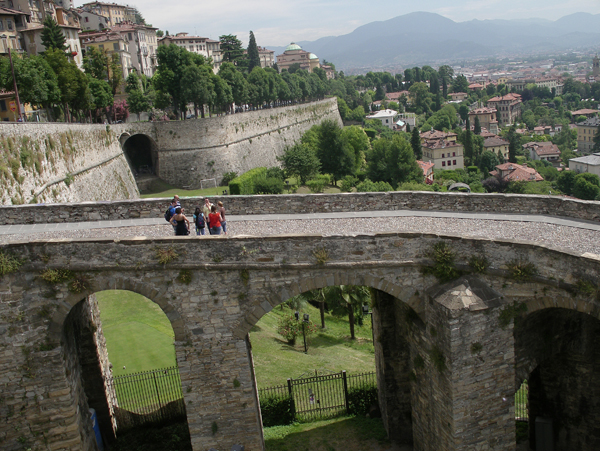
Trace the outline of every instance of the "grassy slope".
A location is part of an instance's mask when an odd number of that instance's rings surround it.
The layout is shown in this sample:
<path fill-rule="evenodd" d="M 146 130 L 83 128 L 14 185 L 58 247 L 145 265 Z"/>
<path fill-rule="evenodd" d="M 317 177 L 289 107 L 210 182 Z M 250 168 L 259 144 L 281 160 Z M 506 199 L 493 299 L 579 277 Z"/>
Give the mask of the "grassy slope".
<path fill-rule="evenodd" d="M 113 375 L 119 375 L 167 367 L 176 366 L 173 342 L 174 338 L 174 333 L 168 319 L 157 304 L 138 294 L 128 291 L 111 290 L 97 293 L 104 335 L 106 339 L 109 358 L 113 366 Z"/>
<path fill-rule="evenodd" d="M 333 451 L 337 450 L 352 451 L 361 451 L 366 450 L 377 451 L 390 449 L 390 443 L 387 439 L 387 435 L 383 426 L 381 419 L 369 419 L 354 417 L 343 417 L 333 419 L 307 423 L 265 428 L 265 442 L 267 451 Z"/>
<path fill-rule="evenodd" d="M 294 312 L 286 307 L 277 307 L 259 321 L 250 334 L 258 388 L 285 384 L 288 377 L 296 378 L 305 373 L 320 370 L 338 371 L 345 370 L 351 373 L 374 371 L 375 367 L 370 318 L 366 319 L 363 327 L 355 326 L 357 340 L 350 340 L 347 318 L 336 318 L 326 313 L 326 330 L 320 330 L 309 338 L 309 353 L 305 354 L 301 335 L 294 346 L 289 345 L 276 331 L 278 320 L 285 315 L 290 315 Z M 320 318 L 318 309 L 308 305 L 303 311 L 310 314 L 311 321 L 320 325 Z"/>

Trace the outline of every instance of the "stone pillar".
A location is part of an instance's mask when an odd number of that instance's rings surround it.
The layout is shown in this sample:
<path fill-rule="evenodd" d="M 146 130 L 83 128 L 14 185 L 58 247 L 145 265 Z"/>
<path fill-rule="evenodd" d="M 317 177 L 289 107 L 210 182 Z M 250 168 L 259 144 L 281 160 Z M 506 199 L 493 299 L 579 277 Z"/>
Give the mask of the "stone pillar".
<path fill-rule="evenodd" d="M 465 277 L 428 293 L 427 314 L 427 342 L 423 342 L 425 358 L 424 372 L 416 371 L 417 377 L 416 385 L 421 387 L 415 391 L 417 412 L 414 416 L 415 450 L 432 451 L 477 450 L 514 451 L 515 445 L 514 392 L 515 388 L 514 353 L 514 341 L 511 324 L 505 328 L 499 327 L 498 318 L 501 296 L 475 277 Z"/>
<path fill-rule="evenodd" d="M 234 445 L 243 445 L 246 451 L 261 451 L 265 448 L 262 436 L 262 427 L 255 389 L 253 369 L 251 368 L 246 340 L 229 337 L 209 340 L 191 340 L 186 343 L 178 342 L 175 345 L 192 445 L 194 451 L 205 451 L 211 448 L 228 451 Z"/>
<path fill-rule="evenodd" d="M 373 328 L 379 404 L 384 424 L 390 439 L 397 443 L 412 443 L 413 438 L 411 414 L 411 385 L 409 377 L 410 349 L 407 339 L 408 332 L 405 314 L 405 309 L 411 309 L 389 294 L 379 291 L 375 291 L 375 299 L 373 311 Z"/>

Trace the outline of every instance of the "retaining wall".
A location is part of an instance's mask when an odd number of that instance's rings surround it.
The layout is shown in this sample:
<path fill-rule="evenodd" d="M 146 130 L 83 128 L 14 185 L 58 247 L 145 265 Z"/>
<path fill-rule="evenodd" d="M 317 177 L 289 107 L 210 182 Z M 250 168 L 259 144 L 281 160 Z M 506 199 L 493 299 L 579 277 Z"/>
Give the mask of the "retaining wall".
<path fill-rule="evenodd" d="M 404 192 L 396 192 L 289 195 L 228 196 L 210 197 L 212 203 L 222 199 L 229 215 L 321 213 L 359 211 L 383 211 L 406 210 L 463 212 L 548 215 L 600 222 L 600 202 L 580 200 L 554 196 L 542 196 L 507 194 L 443 193 L 429 192 Z M 126 219 L 150 217 L 162 217 L 169 203 L 169 199 L 140 199 L 123 201 L 89 202 L 74 204 L 28 205 L 0 207 L 0 225 L 26 223 L 52 223 Z M 194 207 L 203 203 L 202 198 L 181 198 L 182 206 L 189 212 L 194 212 Z"/>

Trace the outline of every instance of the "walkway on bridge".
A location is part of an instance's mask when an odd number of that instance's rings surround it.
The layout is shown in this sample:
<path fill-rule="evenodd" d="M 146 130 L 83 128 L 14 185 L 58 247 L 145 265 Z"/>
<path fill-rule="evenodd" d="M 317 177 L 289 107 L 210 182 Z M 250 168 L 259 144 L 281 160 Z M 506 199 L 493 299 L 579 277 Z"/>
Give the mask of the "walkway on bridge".
<path fill-rule="evenodd" d="M 412 217 L 464 219 L 502 221 L 541 223 L 596 231 L 600 231 L 600 223 L 590 221 L 544 215 L 502 214 L 486 213 L 452 212 L 409 210 L 395 210 L 393 211 L 370 211 L 325 213 L 295 214 L 247 215 L 227 215 L 227 222 L 250 221 L 279 221 L 337 219 Z M 161 217 L 155 218 L 130 219 L 101 221 L 36 224 L 20 224 L 0 226 L 0 235 L 32 234 L 36 233 L 128 227 L 142 226 L 165 225 L 165 220 Z"/>

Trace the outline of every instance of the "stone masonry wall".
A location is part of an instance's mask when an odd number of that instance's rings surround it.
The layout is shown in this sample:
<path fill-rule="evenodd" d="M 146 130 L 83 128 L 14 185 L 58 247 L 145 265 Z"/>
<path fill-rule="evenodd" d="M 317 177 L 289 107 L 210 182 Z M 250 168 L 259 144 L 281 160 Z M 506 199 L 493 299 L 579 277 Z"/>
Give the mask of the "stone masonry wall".
<path fill-rule="evenodd" d="M 212 203 L 222 199 L 229 215 L 320 213 L 358 211 L 395 211 L 402 210 L 492 213 L 506 214 L 547 215 L 572 218 L 596 222 L 600 222 L 600 202 L 571 199 L 561 197 L 507 194 L 492 194 L 417 192 L 404 191 L 400 192 L 287 195 L 230 196 L 210 197 Z M 122 201 L 88 202 L 63 204 L 4 206 L 0 208 L 0 224 L 75 222 L 153 217 L 162 218 L 170 199 L 160 199 L 137 199 Z M 194 211 L 195 206 L 203 204 L 203 198 L 181 198 L 181 204 L 188 211 Z"/>
<path fill-rule="evenodd" d="M 200 188 L 200 180 L 215 178 L 218 185 L 226 172 L 244 173 L 253 168 L 262 166 L 268 167 L 281 165 L 275 158 L 282 154 L 286 146 L 291 146 L 302 137 L 305 131 L 326 119 L 330 119 L 342 125 L 337 106 L 337 100 L 334 98 L 316 102 L 231 115 L 178 122 L 155 122 L 158 149 L 158 176 L 172 185 L 180 187 Z"/>
<path fill-rule="evenodd" d="M 511 440 L 515 435 L 503 425 L 515 414 L 511 404 L 493 403 L 504 384 L 514 383 L 515 373 L 510 361 L 512 342 L 500 340 L 511 330 L 499 328 L 496 312 L 509 306 L 517 295 L 527 300 L 528 312 L 559 307 L 577 310 L 599 319 L 600 307 L 594 299 L 570 293 L 582 276 L 600 282 L 600 262 L 593 258 L 522 243 L 407 233 L 391 233 L 325 237 L 312 236 L 207 238 L 201 239 L 188 237 L 33 241 L 29 243 L 17 242 L 0 246 L 3 255 L 18 255 L 24 263 L 18 270 L 0 277 L 0 378 L 3 401 L 0 405 L 0 436 L 2 449 L 17 450 L 23 440 L 42 447 L 45 437 L 51 449 L 85 450 L 81 436 L 87 436 L 86 423 L 77 410 L 82 395 L 73 372 L 73 350 L 60 341 L 70 313 L 85 296 L 108 289 L 122 289 L 137 292 L 156 302 L 170 319 L 175 335 L 175 347 L 194 450 L 229 449 L 235 444 L 245 445 L 248 451 L 263 450 L 258 404 L 245 335 L 265 313 L 293 296 L 312 289 L 344 284 L 368 286 L 394 297 L 394 304 L 406 304 L 429 330 L 426 338 L 411 344 L 410 364 L 420 354 L 425 362 L 416 376 L 428 401 L 420 411 L 411 391 L 412 417 L 431 418 L 436 427 L 426 435 L 423 427 L 413 423 L 415 445 L 427 450 L 492 449 L 489 439 L 504 433 Z M 433 276 L 422 274 L 421 267 L 433 264 L 427 253 L 440 240 L 452 247 L 458 268 L 469 272 L 468 261 L 473 254 L 485 255 L 490 264 L 483 280 L 504 296 L 488 318 L 481 312 L 461 311 L 450 314 L 439 307 L 430 307 L 424 294 L 439 284 Z M 514 260 L 535 263 L 538 273 L 529 283 L 516 283 L 506 264 Z M 69 269 L 72 278 L 49 284 L 39 276 L 47 269 Z M 446 367 L 440 374 L 429 351 L 436 342 L 446 359 Z M 447 425 L 446 417 L 454 434 L 436 448 L 430 444 Z M 471 433 L 478 415 L 484 419 L 485 429 L 479 440 Z M 468 345 L 475 339 L 482 344 L 481 354 L 472 354 Z M 462 403 L 476 407 L 471 413 L 460 416 Z M 401 364 L 382 362 L 388 368 L 407 368 L 406 357 Z M 177 280 L 183 274 L 192 277 L 188 285 Z M 510 357 L 503 364 L 499 363 L 499 350 Z M 558 293 L 553 297 L 545 296 L 545 286 Z M 471 382 L 462 385 L 460 373 L 467 374 Z M 407 313 L 396 313 L 396 321 L 406 320 Z M 406 374 L 398 374 L 390 380 L 402 381 Z M 498 343 L 486 342 L 485 331 Z M 439 403 L 451 403 L 437 413 Z M 81 289 L 73 292 L 75 279 Z M 488 410 L 498 419 L 492 423 Z"/>
<path fill-rule="evenodd" d="M 16 124 L 0 123 L 0 185 L 2 193 L 1 204 L 68 202 L 88 200 L 121 199 L 139 197 L 139 193 L 121 149 L 117 134 L 107 125 L 62 124 L 58 123 L 20 123 Z"/>

